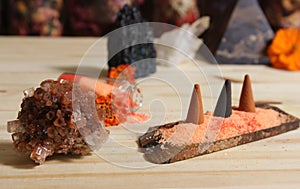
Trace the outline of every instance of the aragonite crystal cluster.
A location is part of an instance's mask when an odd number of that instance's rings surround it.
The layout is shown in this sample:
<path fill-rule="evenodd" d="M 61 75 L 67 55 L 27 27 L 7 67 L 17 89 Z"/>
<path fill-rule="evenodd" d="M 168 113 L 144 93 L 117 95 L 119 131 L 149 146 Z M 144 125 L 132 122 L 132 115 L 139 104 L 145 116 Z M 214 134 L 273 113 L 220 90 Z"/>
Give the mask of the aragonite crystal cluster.
<path fill-rule="evenodd" d="M 30 153 L 30 158 L 38 164 L 42 164 L 48 156 L 55 154 L 79 154 L 84 155 L 90 152 L 89 144 L 102 143 L 106 136 L 106 131 L 99 126 L 98 114 L 95 110 L 95 94 L 89 91 L 85 91 L 76 83 L 66 81 L 60 82 L 52 80 L 47 80 L 42 82 L 38 88 L 28 90 L 24 92 L 25 96 L 21 105 L 21 109 L 18 114 L 18 119 L 13 121 L 9 121 L 7 126 L 8 132 L 12 133 L 13 143 L 17 151 L 21 152 Z M 85 141 L 83 136 L 87 137 L 90 136 L 91 141 Z"/>

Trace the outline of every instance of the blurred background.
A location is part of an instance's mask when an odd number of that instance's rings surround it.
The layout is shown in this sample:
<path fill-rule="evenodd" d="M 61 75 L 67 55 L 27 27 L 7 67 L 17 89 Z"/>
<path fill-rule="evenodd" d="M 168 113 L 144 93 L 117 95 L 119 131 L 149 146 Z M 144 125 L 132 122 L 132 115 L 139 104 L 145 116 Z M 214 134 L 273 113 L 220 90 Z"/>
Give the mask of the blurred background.
<path fill-rule="evenodd" d="M 113 24 L 117 16 L 119 10 L 126 4 L 136 6 L 141 12 L 146 21 L 157 21 L 164 22 L 176 25 L 180 25 L 187 22 L 191 23 L 199 17 L 199 13 L 196 1 L 192 0 L 185 1 L 153 0 L 70 0 L 0 0 L 0 30 L 2 35 L 32 35 L 55 36 L 102 36 L 113 29 Z"/>
<path fill-rule="evenodd" d="M 126 4 L 136 6 L 141 12 L 146 21 L 150 21 L 163 22 L 179 26 L 185 23 L 191 23 L 201 16 L 206 15 L 211 16 L 212 23 L 222 23 L 222 19 L 229 15 L 238 0 L 0 0 L 0 35 L 29 35 L 52 36 L 100 36 L 104 35 L 113 29 L 113 24 L 116 18 L 118 11 Z M 258 0 L 269 22 L 274 30 L 283 27 L 300 27 L 300 0 Z"/>

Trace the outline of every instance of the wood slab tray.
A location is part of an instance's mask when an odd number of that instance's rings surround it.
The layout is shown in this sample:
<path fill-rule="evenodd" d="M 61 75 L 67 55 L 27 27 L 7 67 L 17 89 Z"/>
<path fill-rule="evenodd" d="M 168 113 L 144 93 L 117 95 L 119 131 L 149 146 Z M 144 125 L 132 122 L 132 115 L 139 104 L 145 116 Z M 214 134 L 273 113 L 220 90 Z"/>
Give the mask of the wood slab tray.
<path fill-rule="evenodd" d="M 198 143 L 183 146 L 175 145 L 168 143 L 163 144 L 159 142 L 162 136 L 159 130 L 161 128 L 171 128 L 179 123 L 184 122 L 181 121 L 170 123 L 160 126 L 153 127 L 148 130 L 144 135 L 140 136 L 138 140 L 140 151 L 144 153 L 144 158 L 148 161 L 158 164 L 166 163 L 170 163 L 191 158 L 202 155 L 211 153 L 244 144 L 260 140 L 266 138 L 281 134 L 299 128 L 299 119 L 287 113 L 276 107 L 268 105 L 260 105 L 256 107 L 267 109 L 272 109 L 282 114 L 288 115 L 286 122 L 280 125 L 265 129 L 225 139 L 212 142 Z"/>

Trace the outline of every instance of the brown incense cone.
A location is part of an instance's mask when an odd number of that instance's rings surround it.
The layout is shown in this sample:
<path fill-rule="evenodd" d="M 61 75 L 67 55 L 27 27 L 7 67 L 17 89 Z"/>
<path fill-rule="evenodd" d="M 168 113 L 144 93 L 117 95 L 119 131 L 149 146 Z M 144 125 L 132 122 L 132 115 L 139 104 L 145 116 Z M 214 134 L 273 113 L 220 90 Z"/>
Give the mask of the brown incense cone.
<path fill-rule="evenodd" d="M 239 109 L 240 111 L 251 112 L 255 113 L 255 104 L 254 100 L 253 95 L 251 84 L 250 76 L 246 74 L 244 80 L 241 94 L 239 104 Z"/>
<path fill-rule="evenodd" d="M 219 97 L 215 108 L 214 113 L 213 115 L 217 117 L 222 117 L 226 118 L 231 116 L 232 112 L 231 92 L 231 82 L 230 80 L 226 80 L 223 87 Z"/>
<path fill-rule="evenodd" d="M 187 124 L 188 123 L 200 124 L 204 122 L 204 117 L 203 108 L 202 99 L 201 95 L 200 88 L 199 84 L 195 84 L 194 87 L 193 92 L 191 98 L 190 104 L 186 120 Z"/>

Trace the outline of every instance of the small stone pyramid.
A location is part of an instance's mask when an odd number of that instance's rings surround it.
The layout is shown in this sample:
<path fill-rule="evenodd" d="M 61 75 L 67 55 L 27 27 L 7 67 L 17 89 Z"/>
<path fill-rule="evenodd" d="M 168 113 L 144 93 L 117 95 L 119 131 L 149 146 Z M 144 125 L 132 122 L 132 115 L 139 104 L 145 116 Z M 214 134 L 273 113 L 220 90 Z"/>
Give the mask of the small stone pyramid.
<path fill-rule="evenodd" d="M 212 28 L 210 32 L 203 36 L 204 41 L 215 56 L 219 64 L 231 64 L 235 63 L 240 64 L 269 64 L 269 59 L 264 52 L 269 41 L 274 37 L 274 33 L 268 21 L 257 0 L 240 0 L 224 2 L 217 6 L 217 0 L 212 0 L 218 8 L 211 8 L 207 10 L 209 17 L 211 13 L 211 17 L 216 21 L 212 24 Z M 214 13 L 217 11 L 222 11 L 223 9 L 224 13 Z M 213 39 L 215 37 L 218 39 Z"/>

